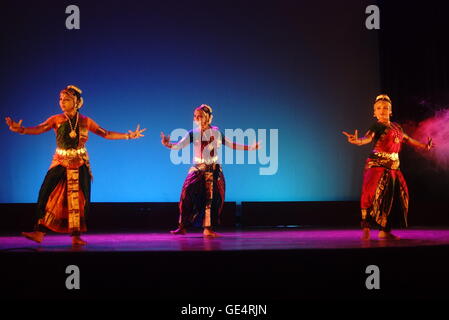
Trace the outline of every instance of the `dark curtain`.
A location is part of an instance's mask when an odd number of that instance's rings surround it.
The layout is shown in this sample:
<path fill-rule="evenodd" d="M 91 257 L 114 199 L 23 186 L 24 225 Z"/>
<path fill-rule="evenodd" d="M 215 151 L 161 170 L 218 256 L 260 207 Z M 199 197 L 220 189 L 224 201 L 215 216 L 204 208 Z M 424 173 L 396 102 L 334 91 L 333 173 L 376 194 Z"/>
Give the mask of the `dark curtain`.
<path fill-rule="evenodd" d="M 379 33 L 379 45 L 381 84 L 383 92 L 389 94 L 393 102 L 393 120 L 403 124 L 411 123 L 417 123 L 433 115 L 436 110 L 449 109 L 449 1 L 403 1 L 379 0 L 377 3 L 380 9 L 381 23 Z M 449 171 L 434 166 L 430 161 L 420 156 L 417 151 L 405 147 L 401 155 L 401 167 L 407 180 L 410 189 L 411 203 L 411 214 L 414 208 L 414 203 L 426 202 L 428 212 L 419 212 L 418 215 L 433 214 L 438 219 L 449 216 Z M 419 210 L 425 210 L 426 206 L 421 206 Z"/>

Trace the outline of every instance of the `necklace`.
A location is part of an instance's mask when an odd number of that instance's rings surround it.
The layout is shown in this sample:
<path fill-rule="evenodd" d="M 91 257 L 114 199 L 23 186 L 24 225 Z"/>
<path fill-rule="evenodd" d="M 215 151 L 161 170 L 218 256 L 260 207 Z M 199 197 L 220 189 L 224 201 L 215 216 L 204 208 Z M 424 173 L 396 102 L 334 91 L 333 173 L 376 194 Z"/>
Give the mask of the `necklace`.
<path fill-rule="evenodd" d="M 64 112 L 64 114 L 68 120 L 71 130 L 69 134 L 69 135 L 72 139 L 76 138 L 77 135 L 75 130 L 76 130 L 78 123 L 79 114 L 77 111 L 76 123 L 75 121 L 75 125 L 73 128 L 70 118 Z"/>

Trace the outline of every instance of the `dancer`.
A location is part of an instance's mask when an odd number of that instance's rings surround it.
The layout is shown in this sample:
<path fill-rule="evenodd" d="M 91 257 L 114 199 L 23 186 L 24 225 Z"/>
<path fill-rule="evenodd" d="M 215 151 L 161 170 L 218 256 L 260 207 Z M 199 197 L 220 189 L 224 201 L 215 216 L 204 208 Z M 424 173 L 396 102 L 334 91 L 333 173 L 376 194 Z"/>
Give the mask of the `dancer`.
<path fill-rule="evenodd" d="M 361 203 L 362 218 L 361 222 L 362 232 L 362 240 L 370 240 L 370 228 L 376 227 L 380 229 L 378 239 L 400 239 L 391 233 L 392 225 L 392 218 L 390 214 L 394 198 L 399 197 L 402 209 L 401 223 L 407 228 L 407 219 L 409 196 L 407 185 L 403 175 L 399 168 L 399 154 L 403 141 L 414 147 L 424 150 L 429 150 L 435 146 L 429 137 L 427 145 L 409 137 L 403 130 L 399 124 L 389 121 L 392 114 L 392 104 L 390 99 L 387 95 L 383 94 L 376 97 L 374 104 L 374 116 L 378 120 L 369 129 L 364 137 L 358 137 L 358 130 L 353 134 L 343 132 L 347 137 L 349 143 L 360 146 L 374 142 L 374 148 L 366 161 L 362 186 Z"/>
<path fill-rule="evenodd" d="M 257 142 L 250 146 L 237 144 L 227 138 L 221 133 L 217 127 L 211 126 L 212 118 L 212 109 L 209 105 L 202 104 L 194 110 L 194 115 L 193 119 L 197 128 L 191 131 L 177 143 L 170 143 L 170 136 L 166 136 L 161 132 L 161 143 L 168 148 L 177 150 L 186 147 L 193 142 L 194 146 L 194 165 L 191 167 L 183 185 L 179 205 L 180 212 L 178 229 L 170 232 L 175 235 L 181 235 L 186 234 L 186 229 L 198 218 L 202 218 L 202 225 L 204 229 L 203 235 L 206 237 L 215 237 L 220 236 L 212 230 L 219 222 L 219 218 L 223 207 L 225 196 L 225 179 L 220 165 L 218 162 L 218 149 L 223 144 L 236 150 L 257 150 L 260 144 Z"/>
<path fill-rule="evenodd" d="M 9 117 L 5 119 L 10 130 L 22 134 L 30 134 L 34 135 L 46 132 L 51 129 L 55 130 L 57 147 L 51 164 L 39 192 L 37 221 L 33 232 L 23 232 L 22 235 L 31 240 L 41 243 L 46 233 L 50 230 L 61 233 L 70 233 L 72 237 L 72 244 L 75 246 L 87 244 L 81 237 L 81 233 L 86 231 L 86 216 L 88 212 L 90 203 L 90 183 L 92 178 L 88 156 L 85 144 L 88 139 L 88 130 L 106 139 L 135 139 L 143 136 L 142 133 L 147 129 L 139 129 L 139 124 L 134 132 L 129 129 L 129 133 L 120 133 L 105 130 L 88 117 L 81 115 L 79 111 L 83 104 L 82 91 L 75 86 L 71 85 L 60 91 L 59 105 L 63 113 L 52 116 L 38 126 L 32 127 L 22 127 L 22 120 L 15 122 Z"/>

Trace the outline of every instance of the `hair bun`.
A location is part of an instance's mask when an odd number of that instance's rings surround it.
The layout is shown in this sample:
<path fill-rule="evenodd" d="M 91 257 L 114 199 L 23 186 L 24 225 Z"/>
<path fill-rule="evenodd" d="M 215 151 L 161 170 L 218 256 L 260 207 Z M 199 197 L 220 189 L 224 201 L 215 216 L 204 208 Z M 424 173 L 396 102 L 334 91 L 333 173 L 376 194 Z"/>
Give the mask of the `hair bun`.
<path fill-rule="evenodd" d="M 386 101 L 390 103 L 391 105 L 391 100 L 388 95 L 384 94 L 381 94 L 376 97 L 375 102 L 382 101 Z"/>
<path fill-rule="evenodd" d="M 79 93 L 80 94 L 82 94 L 82 90 L 77 87 L 73 85 L 68 85 L 66 89 L 72 89 Z"/>
<path fill-rule="evenodd" d="M 199 108 L 200 108 L 207 112 L 211 114 L 212 113 L 212 109 L 209 105 L 205 104 L 201 104 Z M 207 111 L 205 110 L 203 109 L 207 109 Z"/>

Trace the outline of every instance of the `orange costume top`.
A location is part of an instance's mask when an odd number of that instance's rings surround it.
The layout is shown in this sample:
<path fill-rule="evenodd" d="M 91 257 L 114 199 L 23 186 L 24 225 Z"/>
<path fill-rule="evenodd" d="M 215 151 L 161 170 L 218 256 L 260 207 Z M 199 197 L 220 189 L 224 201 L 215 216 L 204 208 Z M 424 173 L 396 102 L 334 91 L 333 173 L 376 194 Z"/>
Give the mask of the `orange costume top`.
<path fill-rule="evenodd" d="M 89 167 L 89 161 L 87 152 L 85 145 L 88 139 L 88 132 L 90 131 L 98 135 L 103 137 L 107 136 L 108 131 L 100 127 L 95 121 L 88 117 L 78 114 L 71 119 L 70 119 L 64 114 L 58 114 L 52 116 L 42 123 L 35 127 L 31 128 L 26 128 L 26 134 L 40 134 L 48 131 L 51 129 L 55 130 L 57 147 L 50 166 L 50 169 L 58 165 L 61 165 L 69 169 L 75 169 L 85 164 Z M 75 131 L 76 135 L 73 139 L 70 135 L 71 131 Z"/>

